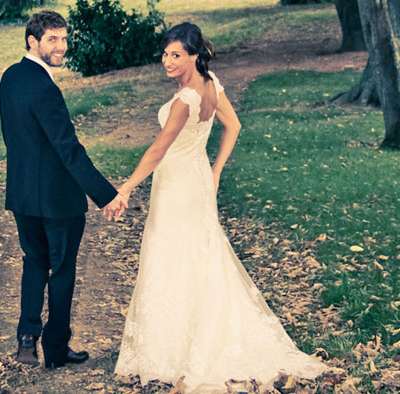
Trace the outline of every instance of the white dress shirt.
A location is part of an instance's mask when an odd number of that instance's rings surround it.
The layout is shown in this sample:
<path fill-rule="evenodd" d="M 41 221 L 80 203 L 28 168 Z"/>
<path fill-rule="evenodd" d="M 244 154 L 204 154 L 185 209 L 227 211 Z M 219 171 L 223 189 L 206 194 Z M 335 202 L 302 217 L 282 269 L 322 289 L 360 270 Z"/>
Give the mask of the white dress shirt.
<path fill-rule="evenodd" d="M 54 81 L 54 77 L 53 77 L 51 69 L 44 61 L 37 57 L 29 53 L 25 55 L 26 58 L 34 62 L 35 62 L 44 68 L 47 72 L 53 81 Z"/>

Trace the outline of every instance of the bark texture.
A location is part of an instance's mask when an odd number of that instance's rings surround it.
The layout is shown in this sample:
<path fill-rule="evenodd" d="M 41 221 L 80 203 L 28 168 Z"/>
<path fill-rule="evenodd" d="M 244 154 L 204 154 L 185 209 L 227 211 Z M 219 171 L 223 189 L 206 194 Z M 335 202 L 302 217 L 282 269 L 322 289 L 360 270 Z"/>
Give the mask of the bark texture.
<path fill-rule="evenodd" d="M 365 38 L 370 58 L 375 62 L 372 68 L 373 77 L 376 82 L 377 90 L 384 116 L 385 130 L 385 135 L 382 146 L 400 149 L 400 4 L 399 0 L 358 0 L 359 10 Z"/>
<path fill-rule="evenodd" d="M 377 88 L 377 84 L 375 78 L 375 70 L 377 66 L 377 61 L 376 54 L 369 52 L 369 57 L 367 65 L 363 73 L 359 83 L 348 91 L 340 93 L 332 98 L 331 101 L 338 104 L 348 104 L 369 105 L 380 106 L 380 100 Z M 351 30 L 346 25 L 344 13 L 348 15 L 352 12 L 354 19 L 354 13 L 357 13 L 361 31 L 363 38 L 364 48 L 367 49 L 372 46 L 370 35 L 365 36 L 361 22 L 360 11 L 357 0 L 335 0 L 335 3 L 337 10 L 343 33 L 343 40 L 342 47 L 348 47 L 350 38 L 345 38 L 346 30 Z M 356 9 L 354 4 L 357 4 Z"/>
<path fill-rule="evenodd" d="M 359 51 L 366 50 L 366 47 L 364 39 L 357 0 L 335 0 L 335 4 L 342 31 L 342 42 L 340 51 Z"/>

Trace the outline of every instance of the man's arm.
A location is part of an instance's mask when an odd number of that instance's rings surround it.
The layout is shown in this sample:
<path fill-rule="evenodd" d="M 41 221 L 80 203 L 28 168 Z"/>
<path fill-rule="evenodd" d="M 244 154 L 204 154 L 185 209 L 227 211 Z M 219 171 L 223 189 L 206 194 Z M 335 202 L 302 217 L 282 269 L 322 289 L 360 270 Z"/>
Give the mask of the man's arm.
<path fill-rule="evenodd" d="M 65 167 L 87 195 L 91 198 L 98 207 L 102 208 L 115 198 L 117 192 L 114 188 L 93 165 L 84 148 L 80 143 L 77 137 L 61 92 L 56 85 L 52 84 L 43 90 L 37 99 L 32 105 L 35 116 L 46 135 L 49 141 L 59 156 Z"/>

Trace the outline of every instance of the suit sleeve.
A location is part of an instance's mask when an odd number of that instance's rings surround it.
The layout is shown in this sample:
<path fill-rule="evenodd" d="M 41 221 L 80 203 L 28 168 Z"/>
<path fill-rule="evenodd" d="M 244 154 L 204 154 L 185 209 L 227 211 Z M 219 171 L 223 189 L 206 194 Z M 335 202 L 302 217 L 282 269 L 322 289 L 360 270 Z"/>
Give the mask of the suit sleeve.
<path fill-rule="evenodd" d="M 76 181 L 87 195 L 91 198 L 96 205 L 101 208 L 108 204 L 117 195 L 117 191 L 103 176 L 95 167 L 77 138 L 74 127 L 70 119 L 68 110 L 61 92 L 55 84 L 51 84 L 38 95 L 37 99 L 33 105 L 34 114 L 45 133 L 50 143 L 57 153 L 66 169 Z"/>

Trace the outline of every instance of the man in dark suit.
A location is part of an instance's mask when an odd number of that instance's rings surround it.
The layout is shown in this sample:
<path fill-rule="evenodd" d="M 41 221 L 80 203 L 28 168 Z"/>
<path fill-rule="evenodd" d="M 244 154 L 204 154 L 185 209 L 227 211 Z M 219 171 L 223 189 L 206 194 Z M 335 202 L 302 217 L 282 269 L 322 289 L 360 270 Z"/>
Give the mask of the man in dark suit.
<path fill-rule="evenodd" d="M 114 212 L 120 212 L 127 208 L 127 202 L 96 169 L 78 140 L 61 92 L 54 82 L 50 66 L 61 66 L 67 47 L 67 25 L 63 17 L 53 11 L 45 11 L 32 16 L 27 25 L 25 38 L 28 53 L 21 62 L 13 65 L 4 72 L 0 84 L 0 112 L 3 135 L 7 150 L 7 175 L 6 208 L 14 213 L 24 258 L 21 292 L 21 312 L 17 332 L 18 346 L 17 361 L 38 366 L 36 343 L 41 335 L 46 368 L 57 368 L 69 362 L 80 363 L 88 358 L 88 352 L 74 352 L 68 345 L 71 336 L 70 321 L 70 312 L 75 279 L 76 259 L 85 223 L 85 213 L 88 209 L 86 194 L 90 197 L 98 207 Z M 41 315 L 46 283 L 48 287 L 48 320 L 42 330 Z"/>

